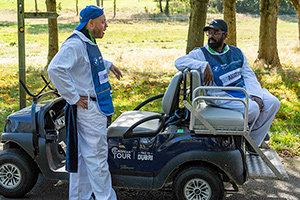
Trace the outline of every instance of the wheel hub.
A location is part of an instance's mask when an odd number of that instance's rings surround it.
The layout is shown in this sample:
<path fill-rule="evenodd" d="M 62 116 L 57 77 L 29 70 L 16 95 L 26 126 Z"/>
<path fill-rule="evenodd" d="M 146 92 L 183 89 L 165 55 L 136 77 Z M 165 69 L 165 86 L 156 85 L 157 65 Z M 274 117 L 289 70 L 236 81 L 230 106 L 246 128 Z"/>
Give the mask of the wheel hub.
<path fill-rule="evenodd" d="M 8 172 L 6 176 L 8 179 L 12 179 L 13 178 L 13 174 L 10 172 L 9 173 Z"/>
<path fill-rule="evenodd" d="M 212 191 L 210 186 L 208 182 L 202 179 L 198 178 L 195 178 L 190 180 L 185 184 L 184 191 L 185 198 L 188 200 L 210 200 L 212 195 Z"/>
<path fill-rule="evenodd" d="M 201 189 L 195 188 L 194 191 L 195 194 L 198 195 L 201 193 Z"/>
<path fill-rule="evenodd" d="M 6 163 L 0 166 L 0 185 L 5 188 L 9 189 L 13 189 L 17 187 L 21 182 L 22 178 L 20 169 L 15 165 L 11 163 Z"/>

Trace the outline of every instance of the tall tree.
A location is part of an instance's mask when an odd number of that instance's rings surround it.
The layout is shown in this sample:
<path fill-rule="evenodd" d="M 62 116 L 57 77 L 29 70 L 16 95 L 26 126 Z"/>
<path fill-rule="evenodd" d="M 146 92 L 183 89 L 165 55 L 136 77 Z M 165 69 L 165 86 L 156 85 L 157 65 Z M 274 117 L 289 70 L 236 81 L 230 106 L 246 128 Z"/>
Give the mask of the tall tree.
<path fill-rule="evenodd" d="M 114 9 L 114 13 L 113 18 L 117 17 L 116 16 L 116 0 L 114 0 L 114 5 L 113 3 Z"/>
<path fill-rule="evenodd" d="M 96 0 L 97 7 L 98 5 L 100 8 L 100 0 Z M 101 7 L 103 7 L 103 0 L 101 0 Z"/>
<path fill-rule="evenodd" d="M 166 0 L 165 13 L 168 17 L 169 15 L 169 0 Z"/>
<path fill-rule="evenodd" d="M 76 0 L 76 15 L 77 17 L 79 13 L 78 8 L 78 0 Z"/>
<path fill-rule="evenodd" d="M 159 0 L 159 4 L 160 12 L 163 13 L 162 4 L 162 0 Z"/>
<path fill-rule="evenodd" d="M 186 52 L 187 54 L 196 47 L 200 47 L 203 46 L 204 38 L 203 27 L 205 26 L 206 22 L 206 17 L 208 5 L 209 0 L 190 0 L 191 10 L 189 24 L 188 38 Z"/>
<path fill-rule="evenodd" d="M 291 2 L 295 9 L 297 15 L 298 23 L 298 46 L 300 46 L 300 0 L 288 0 Z"/>
<path fill-rule="evenodd" d="M 259 43 L 259 47 L 258 58 L 257 56 L 256 62 L 260 62 L 260 63 L 264 64 L 266 69 L 270 69 L 280 65 L 280 62 L 278 54 L 277 43 L 277 28 L 278 8 L 281 1 L 282 0 L 260 0 L 260 26 Z"/>
<path fill-rule="evenodd" d="M 224 20 L 227 22 L 228 26 L 228 35 L 226 39 L 226 43 L 230 45 L 236 46 L 237 45 L 236 36 L 236 0 L 223 0 L 223 6 Z"/>
<path fill-rule="evenodd" d="M 38 12 L 38 9 L 37 0 L 35 0 L 35 11 Z"/>
<path fill-rule="evenodd" d="M 57 19 L 55 18 L 53 19 L 48 19 L 48 31 L 49 35 L 48 52 L 47 63 L 46 68 L 50 62 L 55 55 L 58 51 L 58 34 Z M 48 12 L 56 12 L 56 0 L 46 0 L 47 13 Z"/>

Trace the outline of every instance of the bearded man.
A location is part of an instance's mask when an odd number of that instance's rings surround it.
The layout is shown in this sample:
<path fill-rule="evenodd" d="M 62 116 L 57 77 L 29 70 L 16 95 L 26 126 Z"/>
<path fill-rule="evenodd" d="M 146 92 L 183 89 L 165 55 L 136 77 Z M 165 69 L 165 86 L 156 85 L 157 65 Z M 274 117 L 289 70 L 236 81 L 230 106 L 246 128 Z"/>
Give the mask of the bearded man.
<path fill-rule="evenodd" d="M 259 147 L 265 139 L 269 138 L 268 131 L 275 116 L 280 107 L 280 103 L 278 99 L 260 85 L 253 71 L 250 67 L 244 54 L 239 48 L 225 44 L 228 30 L 226 21 L 219 19 L 215 19 L 207 26 L 202 29 L 208 37 L 208 44 L 204 47 L 196 48 L 187 55 L 180 57 L 175 62 L 175 67 L 182 72 L 186 68 L 199 70 L 201 75 L 202 83 L 205 85 L 217 86 L 240 87 L 244 88 L 247 92 L 249 96 L 249 110 L 248 114 L 249 130 L 250 135 Z M 217 100 L 212 100 L 208 102 L 214 106 L 215 106 L 237 110 L 238 111 L 244 113 L 244 106 L 240 101 Z M 206 94 L 211 96 L 226 97 L 231 97 L 246 98 L 245 94 L 241 91 L 237 90 L 208 90 Z M 258 155 L 250 145 L 246 145 L 246 150 L 251 154 Z"/>

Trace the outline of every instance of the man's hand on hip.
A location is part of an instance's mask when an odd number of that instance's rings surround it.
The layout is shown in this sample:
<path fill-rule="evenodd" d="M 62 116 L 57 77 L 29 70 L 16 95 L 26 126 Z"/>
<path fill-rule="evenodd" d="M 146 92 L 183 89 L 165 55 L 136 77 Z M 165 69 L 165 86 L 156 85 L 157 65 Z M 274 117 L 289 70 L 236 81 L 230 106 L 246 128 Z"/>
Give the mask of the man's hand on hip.
<path fill-rule="evenodd" d="M 88 98 L 86 97 L 80 97 L 80 98 L 76 104 L 78 106 L 80 106 L 84 109 L 88 109 L 88 101 L 87 103 Z"/>
<path fill-rule="evenodd" d="M 208 64 L 205 69 L 204 74 L 204 85 L 208 85 L 207 86 L 211 84 L 212 86 L 214 83 L 214 79 L 212 71 L 210 65 Z"/>
<path fill-rule="evenodd" d="M 260 111 L 261 113 L 264 107 L 264 104 L 262 99 L 261 98 L 256 96 L 252 96 L 252 98 L 251 99 L 256 102 L 259 106 Z"/>

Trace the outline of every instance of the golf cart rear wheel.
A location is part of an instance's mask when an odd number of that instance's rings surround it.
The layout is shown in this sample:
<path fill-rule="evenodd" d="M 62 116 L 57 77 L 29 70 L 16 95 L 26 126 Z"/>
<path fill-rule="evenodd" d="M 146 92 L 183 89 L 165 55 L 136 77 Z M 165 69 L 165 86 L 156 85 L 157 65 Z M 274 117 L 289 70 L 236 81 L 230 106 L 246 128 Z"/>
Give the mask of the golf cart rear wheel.
<path fill-rule="evenodd" d="M 28 192 L 33 188 L 37 181 L 38 175 L 38 171 L 36 166 L 33 162 L 28 155 L 21 150 L 15 149 L 9 149 L 1 152 L 0 155 L 0 194 L 6 197 L 20 197 L 24 195 Z"/>
<path fill-rule="evenodd" d="M 176 177 L 174 181 L 173 186 L 174 196 L 179 200 L 192 200 L 196 199 L 203 200 L 222 200 L 224 193 L 224 188 L 223 183 L 218 173 L 212 170 L 205 167 L 200 166 L 198 167 L 194 167 L 188 168 L 179 173 Z"/>

